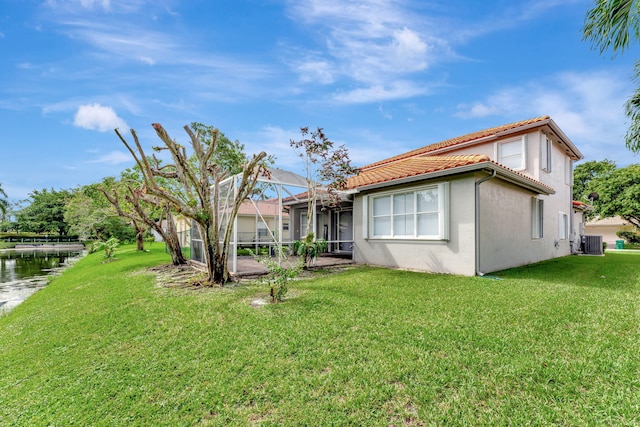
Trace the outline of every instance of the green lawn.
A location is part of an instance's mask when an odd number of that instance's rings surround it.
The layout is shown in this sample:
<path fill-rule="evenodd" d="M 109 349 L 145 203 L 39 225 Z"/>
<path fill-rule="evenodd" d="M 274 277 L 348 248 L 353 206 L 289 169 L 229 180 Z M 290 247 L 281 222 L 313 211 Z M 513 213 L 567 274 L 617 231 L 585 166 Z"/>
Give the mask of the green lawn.
<path fill-rule="evenodd" d="M 160 247 L 138 254 L 129 247 L 118 251 L 118 261 L 102 265 L 99 253 L 88 256 L 0 320 L 0 424 L 25 426 L 110 425 L 186 426 L 199 425 L 352 425 L 397 426 L 444 425 L 448 426 L 505 425 L 619 426 L 640 424 L 640 253 L 610 253 L 603 257 L 570 257 L 494 274 L 503 280 L 436 275 L 362 267 L 293 284 L 287 302 L 253 309 L 249 303 L 266 289 L 251 285 L 209 290 L 156 288 L 152 274 L 141 273 L 143 267 L 169 261 Z"/>

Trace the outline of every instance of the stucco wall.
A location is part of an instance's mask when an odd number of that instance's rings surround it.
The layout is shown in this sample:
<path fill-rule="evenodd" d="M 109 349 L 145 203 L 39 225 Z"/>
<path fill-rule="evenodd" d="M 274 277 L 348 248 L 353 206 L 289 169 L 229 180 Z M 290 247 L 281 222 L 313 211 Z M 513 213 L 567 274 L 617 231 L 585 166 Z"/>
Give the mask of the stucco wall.
<path fill-rule="evenodd" d="M 603 238 L 603 242 L 607 243 L 609 248 L 615 246 L 616 240 L 623 240 L 615 234 L 619 231 L 633 231 L 634 227 L 630 225 L 600 225 L 586 224 L 584 234 L 587 235 L 601 235 Z"/>
<path fill-rule="evenodd" d="M 533 239 L 531 233 L 532 214 L 531 209 L 531 200 L 534 193 L 495 178 L 480 185 L 481 200 L 480 205 L 480 272 L 488 273 L 570 254 L 570 239 L 558 240 L 558 211 L 565 202 L 553 196 L 539 196 L 544 202 L 543 238 Z"/>
<path fill-rule="evenodd" d="M 452 178 L 448 180 L 450 184 L 449 193 L 449 210 L 450 214 L 449 229 L 449 241 L 376 239 L 363 237 L 363 195 L 376 193 L 357 194 L 354 201 L 354 258 L 356 262 L 425 271 L 466 275 L 475 275 L 474 234 L 474 181 L 472 175 L 468 174 L 464 177 Z M 409 189 L 429 183 L 435 183 L 439 181 L 423 182 L 416 185 L 398 186 L 393 190 L 404 188 Z"/>

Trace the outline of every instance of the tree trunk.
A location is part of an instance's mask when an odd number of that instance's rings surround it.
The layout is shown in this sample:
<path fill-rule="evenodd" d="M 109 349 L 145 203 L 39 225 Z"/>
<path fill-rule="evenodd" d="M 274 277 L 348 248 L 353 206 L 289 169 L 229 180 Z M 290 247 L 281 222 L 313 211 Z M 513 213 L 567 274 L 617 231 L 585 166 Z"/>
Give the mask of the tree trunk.
<path fill-rule="evenodd" d="M 136 231 L 136 247 L 138 251 L 144 251 L 144 230 L 138 229 Z"/>
<path fill-rule="evenodd" d="M 167 224 L 167 228 L 166 232 L 162 233 L 163 240 L 165 241 L 168 250 L 171 256 L 173 265 L 183 265 L 188 263 L 183 254 L 179 239 L 171 213 L 168 208 L 166 218 Z"/>
<path fill-rule="evenodd" d="M 229 281 L 229 274 L 227 266 L 223 256 L 219 255 L 215 257 L 213 272 L 213 281 L 218 284 L 223 285 Z"/>
<path fill-rule="evenodd" d="M 204 227 L 203 242 L 207 266 L 208 280 L 211 286 L 217 285 L 222 286 L 229 280 L 229 275 L 226 264 L 223 258 L 220 254 L 219 243 L 215 237 L 216 234 L 213 229 L 213 225 L 210 224 L 206 227 Z"/>

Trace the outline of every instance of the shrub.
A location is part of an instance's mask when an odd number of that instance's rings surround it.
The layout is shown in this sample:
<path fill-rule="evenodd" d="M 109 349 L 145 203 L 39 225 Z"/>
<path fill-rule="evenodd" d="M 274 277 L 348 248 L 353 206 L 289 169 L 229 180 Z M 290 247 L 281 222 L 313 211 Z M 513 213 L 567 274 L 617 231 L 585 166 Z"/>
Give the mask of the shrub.
<path fill-rule="evenodd" d="M 640 243 L 640 234 L 637 233 L 633 231 L 619 231 L 615 234 L 619 237 L 623 239 L 628 243 Z"/>
<path fill-rule="evenodd" d="M 106 241 L 98 241 L 93 243 L 91 247 L 90 254 L 99 250 L 104 250 L 104 257 L 106 261 L 113 261 L 115 249 L 119 246 L 119 241 L 116 237 L 112 237 Z"/>
<path fill-rule="evenodd" d="M 326 240 L 322 239 L 314 240 L 314 233 L 309 233 L 303 240 L 294 242 L 293 249 L 295 254 L 303 258 L 303 267 L 306 269 L 322 252 L 326 251 L 328 245 Z"/>
<path fill-rule="evenodd" d="M 287 285 L 289 281 L 295 279 L 300 273 L 304 266 L 302 258 L 299 258 L 295 263 L 291 264 L 288 257 L 282 248 L 276 248 L 276 255 L 279 255 L 279 260 L 268 255 L 255 255 L 254 257 L 257 261 L 266 266 L 269 271 L 266 277 L 260 281 L 270 286 L 270 294 L 273 303 L 278 302 L 282 302 L 288 291 Z"/>

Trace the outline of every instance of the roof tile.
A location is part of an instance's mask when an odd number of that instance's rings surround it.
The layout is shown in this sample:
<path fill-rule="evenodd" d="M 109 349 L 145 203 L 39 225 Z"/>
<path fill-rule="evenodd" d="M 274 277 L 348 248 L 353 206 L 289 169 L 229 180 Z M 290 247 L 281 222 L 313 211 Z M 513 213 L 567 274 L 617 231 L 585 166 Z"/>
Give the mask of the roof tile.
<path fill-rule="evenodd" d="M 407 158 L 396 162 L 371 169 L 361 171 L 359 175 L 352 177 L 347 180 L 347 187 L 349 189 L 411 177 L 478 163 L 487 162 L 491 159 L 486 155 L 459 155 L 457 156 L 424 156 Z"/>
<path fill-rule="evenodd" d="M 419 156 L 444 148 L 450 147 L 469 142 L 474 140 L 493 136 L 506 131 L 533 124 L 550 120 L 548 115 L 539 117 L 485 129 L 432 144 L 389 158 L 361 167 L 361 171 L 363 171 L 396 161 L 412 157 Z"/>

